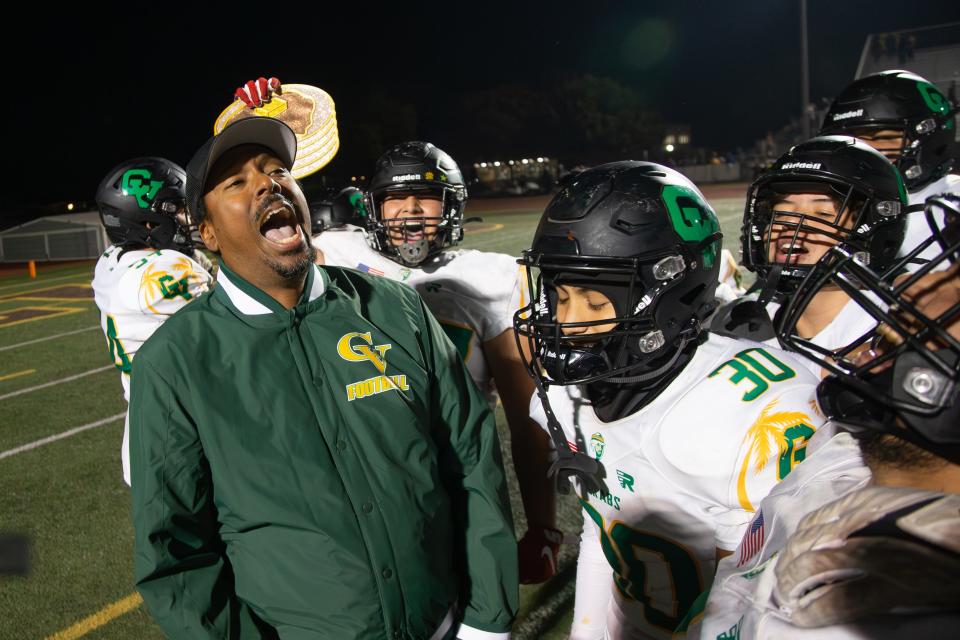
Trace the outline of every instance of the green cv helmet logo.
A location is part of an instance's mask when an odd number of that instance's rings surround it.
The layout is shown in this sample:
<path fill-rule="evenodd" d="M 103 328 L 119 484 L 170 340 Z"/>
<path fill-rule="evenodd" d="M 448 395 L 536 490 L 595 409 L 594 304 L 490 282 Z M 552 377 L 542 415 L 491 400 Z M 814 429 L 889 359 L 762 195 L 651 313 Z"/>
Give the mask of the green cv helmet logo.
<path fill-rule="evenodd" d="M 662 198 L 667 208 L 673 227 L 682 240 L 686 242 L 702 242 L 720 230 L 719 222 L 713 209 L 693 190 L 681 185 L 665 185 L 662 191 Z M 704 267 L 711 268 L 718 257 L 719 241 L 715 241 L 703 248 L 702 253 Z"/>
<path fill-rule="evenodd" d="M 918 82 L 917 87 L 927 106 L 935 113 L 945 114 L 949 109 L 949 105 L 946 99 L 934 85 L 924 82 Z"/>
<path fill-rule="evenodd" d="M 152 175 L 150 171 L 145 169 L 130 169 L 123 174 L 121 184 L 121 189 L 124 194 L 135 197 L 140 208 L 145 209 L 149 208 L 153 199 L 154 199 L 164 183 L 161 181 L 151 180 Z"/>

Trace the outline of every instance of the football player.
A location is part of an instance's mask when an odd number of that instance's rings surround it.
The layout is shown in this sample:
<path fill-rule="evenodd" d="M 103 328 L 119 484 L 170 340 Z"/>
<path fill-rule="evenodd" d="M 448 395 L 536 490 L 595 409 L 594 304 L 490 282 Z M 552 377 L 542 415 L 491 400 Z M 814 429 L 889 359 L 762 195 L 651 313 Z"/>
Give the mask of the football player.
<path fill-rule="evenodd" d="M 722 239 L 716 215 L 694 184 L 676 171 L 653 163 L 626 161 L 591 168 L 567 181 L 545 210 L 529 250 L 523 252 L 533 300 L 515 316 L 515 329 L 531 355 L 527 366 L 539 389 L 531 404 L 531 415 L 550 433 L 558 458 L 554 471 L 561 479 L 569 475 L 579 489 L 584 516 L 571 638 L 668 638 L 713 575 L 717 558 L 733 551 L 760 500 L 805 457 L 805 443 L 821 424 L 814 397 L 817 379 L 789 353 L 754 342 L 709 334 L 702 324 L 713 308 Z"/>
<path fill-rule="evenodd" d="M 936 86 L 916 74 L 899 70 L 888 70 L 860 78 L 849 85 L 836 97 L 824 118 L 820 135 L 853 135 L 880 151 L 897 166 L 905 180 L 910 204 L 920 209 L 930 194 L 960 193 L 960 176 L 956 175 L 959 137 L 955 117 L 957 110 Z M 922 213 L 918 212 L 910 215 L 905 239 L 900 255 L 905 256 L 930 234 Z M 937 253 L 932 247 L 927 254 L 919 254 L 918 259 L 928 259 Z M 917 262 L 910 261 L 907 268 L 914 269 Z"/>
<path fill-rule="evenodd" d="M 460 169 L 453 158 L 429 142 L 402 142 L 386 152 L 378 161 L 361 202 L 354 197 L 360 227 L 350 225 L 316 235 L 314 241 L 326 264 L 345 266 L 404 282 L 416 289 L 458 349 L 475 383 L 493 405 L 499 396 L 510 428 L 514 467 L 519 483 L 529 529 L 519 543 L 521 583 L 539 583 L 554 574 L 561 536 L 555 525 L 555 495 L 546 475 L 549 444 L 543 432 L 528 417 L 528 400 L 534 389 L 518 354 L 513 329 L 513 313 L 527 302 L 525 281 L 514 257 L 497 253 L 454 249 L 462 238 L 467 192 Z"/>
<path fill-rule="evenodd" d="M 850 638 L 947 637 L 960 621 L 957 605 L 960 599 L 960 446 L 958 386 L 960 379 L 960 283 L 957 260 L 960 243 L 960 196 L 945 194 L 929 198 L 926 215 L 936 243 L 932 260 L 909 277 L 880 276 L 855 260 L 855 251 L 845 246 L 832 249 L 801 285 L 778 330 L 799 351 L 834 373 L 819 385 L 822 408 L 844 429 L 808 455 L 808 460 L 766 497 L 734 557 L 721 561 L 702 620 L 694 616 L 687 638 Z M 879 323 L 875 330 L 825 355 L 790 331 L 817 290 L 827 285 L 847 289 L 854 302 Z M 825 428 L 812 439 L 808 451 L 827 433 Z"/>
<path fill-rule="evenodd" d="M 882 154 L 850 136 L 825 136 L 796 145 L 749 187 L 741 234 L 744 267 L 757 273 L 759 293 L 722 307 L 710 325 L 714 330 L 777 345 L 772 323 L 782 303 L 789 299 L 802 279 L 830 247 L 845 241 L 856 253 L 859 260 L 882 273 L 894 263 L 902 242 L 906 223 L 906 193 L 901 175 Z M 799 334 L 826 348 L 844 345 L 873 327 L 874 321 L 837 288 L 826 287 L 818 292 L 795 327 Z"/>
<path fill-rule="evenodd" d="M 92 285 L 110 355 L 120 372 L 125 398 L 129 403 L 131 365 L 137 350 L 169 316 L 206 291 L 211 285 L 211 274 L 199 261 L 210 262 L 202 253 L 194 251 L 185 210 L 185 172 L 181 167 L 163 158 L 143 157 L 126 161 L 113 168 L 99 185 L 96 196 L 100 218 L 111 244 L 97 261 Z M 129 446 L 129 421 L 125 424 L 121 454 L 124 481 L 130 485 Z"/>

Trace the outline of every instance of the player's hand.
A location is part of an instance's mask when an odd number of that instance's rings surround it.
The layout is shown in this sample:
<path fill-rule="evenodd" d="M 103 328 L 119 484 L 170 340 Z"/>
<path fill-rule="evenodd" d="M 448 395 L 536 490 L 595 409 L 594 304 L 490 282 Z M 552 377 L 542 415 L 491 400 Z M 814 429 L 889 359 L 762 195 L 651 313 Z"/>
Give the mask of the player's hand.
<path fill-rule="evenodd" d="M 261 77 L 255 80 L 250 80 L 240 87 L 235 92 L 235 98 L 244 102 L 251 109 L 260 107 L 269 102 L 272 98 L 274 93 L 278 95 L 282 94 L 282 89 L 280 81 L 275 76 L 268 79 Z"/>
<path fill-rule="evenodd" d="M 556 572 L 560 545 L 563 539 L 563 533 L 555 529 L 536 526 L 531 526 L 523 537 L 518 543 L 519 577 L 521 584 L 536 584 L 544 582 L 554 576 Z"/>

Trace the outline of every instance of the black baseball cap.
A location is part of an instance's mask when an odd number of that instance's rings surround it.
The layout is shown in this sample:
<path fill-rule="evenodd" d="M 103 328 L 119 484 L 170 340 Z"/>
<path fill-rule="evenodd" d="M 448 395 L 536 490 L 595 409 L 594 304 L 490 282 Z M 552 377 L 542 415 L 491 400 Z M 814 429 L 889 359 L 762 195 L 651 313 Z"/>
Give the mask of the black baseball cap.
<path fill-rule="evenodd" d="M 207 179 L 211 170 L 219 159 L 228 151 L 238 146 L 250 144 L 260 145 L 270 150 L 289 168 L 293 166 L 297 149 L 297 140 L 294 131 L 282 121 L 269 117 L 254 116 L 236 120 L 223 129 L 220 134 L 214 136 L 207 140 L 191 159 L 186 168 L 186 204 L 193 221 L 197 223 L 203 219 L 205 213 L 202 204 Z"/>

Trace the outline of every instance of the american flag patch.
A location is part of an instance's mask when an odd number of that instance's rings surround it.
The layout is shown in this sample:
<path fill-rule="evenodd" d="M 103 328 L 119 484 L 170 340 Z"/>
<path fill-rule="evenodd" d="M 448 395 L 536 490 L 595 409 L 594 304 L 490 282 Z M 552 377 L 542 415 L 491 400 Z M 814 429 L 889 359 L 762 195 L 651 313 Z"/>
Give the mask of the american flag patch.
<path fill-rule="evenodd" d="M 362 272 L 369 273 L 373 275 L 380 276 L 384 276 L 385 274 L 384 272 L 378 269 L 369 266 L 362 263 L 358 263 L 357 269 Z"/>
<path fill-rule="evenodd" d="M 737 566 L 742 566 L 757 554 L 761 550 L 764 540 L 764 521 L 761 509 L 756 515 L 740 544 L 740 553 Z"/>

